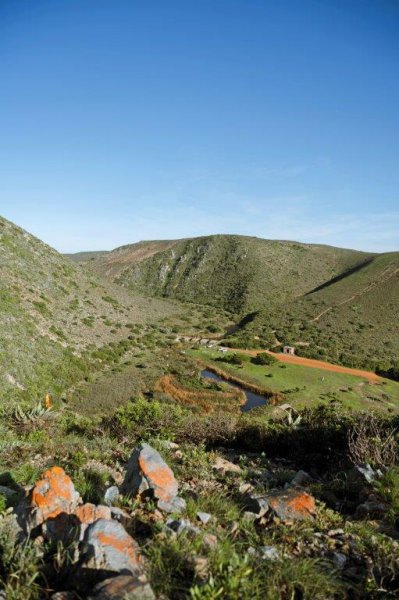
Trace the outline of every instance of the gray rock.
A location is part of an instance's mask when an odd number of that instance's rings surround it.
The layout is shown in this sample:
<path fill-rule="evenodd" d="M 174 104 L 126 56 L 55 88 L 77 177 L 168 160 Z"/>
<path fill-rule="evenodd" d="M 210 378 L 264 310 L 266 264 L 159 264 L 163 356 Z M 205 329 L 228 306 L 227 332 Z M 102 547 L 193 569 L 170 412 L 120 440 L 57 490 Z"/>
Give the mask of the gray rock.
<path fill-rule="evenodd" d="M 128 575 L 121 575 L 106 580 L 96 585 L 88 599 L 89 600 L 155 600 L 155 596 L 148 582 L 146 582 L 144 578 L 139 578 Z"/>
<path fill-rule="evenodd" d="M 258 519 L 259 517 L 259 515 L 254 512 L 248 511 L 244 511 L 242 517 L 245 521 L 249 521 L 252 522 Z"/>
<path fill-rule="evenodd" d="M 9 500 L 18 494 L 18 492 L 6 486 L 0 485 L 0 495 L 2 495 L 8 500 Z"/>
<path fill-rule="evenodd" d="M 339 569 L 342 569 L 345 565 L 347 561 L 347 557 L 342 553 L 338 552 L 334 552 L 332 558 L 334 566 Z"/>
<path fill-rule="evenodd" d="M 103 519 L 99 519 L 86 528 L 81 546 L 82 549 L 81 554 L 80 569 L 88 570 L 86 569 L 109 571 L 121 574 L 130 574 L 137 575 L 141 573 L 142 565 L 142 560 L 138 545 L 133 539 L 125 530 L 121 524 L 115 521 Z"/>
<path fill-rule="evenodd" d="M 78 598 L 74 592 L 68 591 L 62 591 L 54 593 L 51 597 L 51 600 L 77 600 L 77 598 Z"/>
<path fill-rule="evenodd" d="M 104 494 L 104 504 L 111 506 L 117 501 L 120 495 L 119 488 L 116 486 L 112 486 L 107 488 Z"/>
<path fill-rule="evenodd" d="M 186 503 L 184 499 L 176 495 L 172 500 L 168 502 L 163 500 L 158 501 L 157 505 L 160 510 L 169 514 L 174 513 L 180 513 L 185 511 L 186 507 Z"/>
<path fill-rule="evenodd" d="M 177 496 L 178 490 L 178 484 L 172 471 L 156 450 L 146 443 L 143 443 L 135 448 L 129 460 L 124 481 L 121 487 L 122 493 L 133 496 L 140 495 L 149 490 L 158 501 L 170 502 Z"/>
<path fill-rule="evenodd" d="M 195 536 L 201 533 L 199 528 L 195 527 L 189 520 L 183 519 L 179 520 L 169 519 L 166 522 L 166 527 L 171 530 L 178 534 L 184 532 L 190 535 Z"/>
<path fill-rule="evenodd" d="M 212 516 L 211 514 L 205 512 L 199 511 L 198 510 L 196 517 L 197 515 L 198 520 L 202 522 L 204 524 L 206 524 L 211 520 Z"/>
<path fill-rule="evenodd" d="M 369 464 L 365 463 L 364 464 L 360 464 L 355 466 L 356 471 L 362 476 L 367 483 L 371 483 L 382 474 L 379 470 L 375 471 Z"/>
<path fill-rule="evenodd" d="M 291 482 L 291 485 L 296 486 L 302 486 L 307 484 L 311 482 L 312 481 L 312 477 L 306 472 L 302 470 L 299 470 L 294 477 Z"/>
<path fill-rule="evenodd" d="M 251 512 L 259 516 L 262 516 L 267 513 L 269 509 L 269 505 L 268 500 L 264 496 L 258 495 L 247 495 L 244 500 L 246 509 Z"/>
<path fill-rule="evenodd" d="M 263 546 L 259 548 L 259 552 L 262 559 L 274 561 L 279 560 L 280 556 L 278 551 L 276 547 L 272 546 Z"/>

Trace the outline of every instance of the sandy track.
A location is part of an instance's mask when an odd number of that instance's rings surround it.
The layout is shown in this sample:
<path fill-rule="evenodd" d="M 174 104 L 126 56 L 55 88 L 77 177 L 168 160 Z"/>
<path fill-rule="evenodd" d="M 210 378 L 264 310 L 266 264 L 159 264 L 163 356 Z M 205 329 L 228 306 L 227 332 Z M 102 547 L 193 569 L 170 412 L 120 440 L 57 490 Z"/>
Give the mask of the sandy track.
<path fill-rule="evenodd" d="M 267 353 L 272 355 L 280 362 L 299 365 L 323 370 L 351 375 L 361 377 L 370 381 L 378 382 L 382 380 L 382 378 L 373 372 L 357 369 L 347 367 L 313 359 L 291 355 L 267 351 Z M 254 356 L 261 352 L 265 352 L 265 350 L 245 350 L 236 348 L 238 349 L 231 349 L 239 353 L 246 353 Z"/>

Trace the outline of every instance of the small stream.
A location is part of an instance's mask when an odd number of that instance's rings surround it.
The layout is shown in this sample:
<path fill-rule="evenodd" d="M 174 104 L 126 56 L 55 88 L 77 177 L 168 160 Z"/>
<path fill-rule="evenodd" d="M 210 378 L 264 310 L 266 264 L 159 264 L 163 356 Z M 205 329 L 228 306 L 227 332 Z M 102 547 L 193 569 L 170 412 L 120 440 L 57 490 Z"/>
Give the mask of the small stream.
<path fill-rule="evenodd" d="M 257 394 L 253 392 L 238 384 L 225 380 L 225 379 L 209 370 L 205 369 L 206 370 L 201 371 L 201 376 L 220 382 L 228 383 L 231 386 L 244 391 L 247 401 L 241 408 L 242 411 L 245 412 L 250 410 L 258 406 L 262 406 L 267 404 L 268 400 L 263 396 Z"/>

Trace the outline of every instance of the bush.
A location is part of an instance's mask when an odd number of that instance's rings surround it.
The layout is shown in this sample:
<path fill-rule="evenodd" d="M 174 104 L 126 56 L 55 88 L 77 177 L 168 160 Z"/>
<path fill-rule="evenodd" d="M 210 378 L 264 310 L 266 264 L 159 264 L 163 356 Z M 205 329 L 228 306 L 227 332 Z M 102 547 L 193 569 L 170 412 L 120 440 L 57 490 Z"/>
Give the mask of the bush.
<path fill-rule="evenodd" d="M 264 352 L 265 353 L 262 352 L 251 358 L 251 362 L 254 364 L 259 365 L 270 365 L 274 364 L 278 361 L 275 357 L 268 353 Z"/>

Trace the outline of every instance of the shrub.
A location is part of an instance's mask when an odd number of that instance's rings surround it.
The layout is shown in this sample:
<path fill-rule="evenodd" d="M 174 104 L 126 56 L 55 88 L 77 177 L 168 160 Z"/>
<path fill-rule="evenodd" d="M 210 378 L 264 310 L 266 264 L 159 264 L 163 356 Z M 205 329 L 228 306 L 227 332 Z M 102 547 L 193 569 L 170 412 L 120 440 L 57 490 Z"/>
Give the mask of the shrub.
<path fill-rule="evenodd" d="M 259 365 L 271 365 L 277 362 L 277 359 L 273 356 L 272 355 L 265 352 L 264 353 L 262 352 L 251 358 L 251 362 L 254 364 Z"/>
<path fill-rule="evenodd" d="M 348 440 L 349 454 L 353 464 L 368 463 L 376 467 L 386 467 L 395 464 L 397 456 L 397 446 L 396 437 L 397 431 L 393 428 L 387 425 L 385 421 L 377 418 L 373 415 L 367 415 L 357 421 L 353 428 L 348 431 Z"/>

